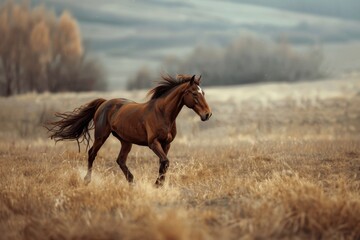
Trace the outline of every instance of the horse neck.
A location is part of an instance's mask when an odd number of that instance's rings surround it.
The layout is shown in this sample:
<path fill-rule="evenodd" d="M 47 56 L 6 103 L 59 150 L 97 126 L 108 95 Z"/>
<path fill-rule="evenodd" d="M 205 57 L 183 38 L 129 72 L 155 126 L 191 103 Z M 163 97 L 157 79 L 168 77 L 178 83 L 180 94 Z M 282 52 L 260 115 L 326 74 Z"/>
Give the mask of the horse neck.
<path fill-rule="evenodd" d="M 174 89 L 173 91 L 159 101 L 159 107 L 162 111 L 163 112 L 165 117 L 168 121 L 168 122 L 172 124 L 176 119 L 182 108 L 184 106 L 183 101 L 183 96 L 185 88 L 184 84 L 182 84 Z"/>

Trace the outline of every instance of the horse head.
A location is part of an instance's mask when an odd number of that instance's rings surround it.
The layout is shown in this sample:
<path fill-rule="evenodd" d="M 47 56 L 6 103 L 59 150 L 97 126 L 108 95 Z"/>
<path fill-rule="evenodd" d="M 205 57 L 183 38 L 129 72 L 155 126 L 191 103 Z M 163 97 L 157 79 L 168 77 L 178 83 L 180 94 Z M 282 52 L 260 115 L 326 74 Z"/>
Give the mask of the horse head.
<path fill-rule="evenodd" d="M 200 85 L 201 81 L 201 75 L 199 78 L 195 78 L 195 75 L 193 75 L 190 80 L 186 89 L 184 93 L 183 100 L 185 105 L 189 108 L 194 110 L 200 117 L 202 121 L 207 121 L 212 115 L 211 109 L 210 108 L 205 98 L 205 92 L 201 89 Z"/>

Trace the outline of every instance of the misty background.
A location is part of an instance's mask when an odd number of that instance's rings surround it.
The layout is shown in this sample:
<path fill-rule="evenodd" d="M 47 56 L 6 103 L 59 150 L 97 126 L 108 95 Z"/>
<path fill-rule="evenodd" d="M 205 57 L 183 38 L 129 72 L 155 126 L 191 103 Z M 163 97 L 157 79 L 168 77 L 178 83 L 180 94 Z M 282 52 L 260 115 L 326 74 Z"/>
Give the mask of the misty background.
<path fill-rule="evenodd" d="M 30 5 L 34 6 L 43 4 L 46 8 L 54 11 L 58 16 L 67 9 L 78 23 L 85 48 L 94 56 L 98 58 L 106 75 L 108 90 L 129 88 L 129 81 L 139 80 L 145 75 L 145 81 L 156 79 L 162 74 L 184 73 L 193 74 L 202 74 L 213 85 L 238 83 L 228 81 L 216 84 L 216 79 L 221 78 L 244 78 L 240 83 L 249 83 L 259 81 L 309 80 L 360 71 L 360 2 L 355 0 L 336 1 L 332 0 L 309 0 L 299 1 L 285 0 L 191 1 L 139 0 L 129 1 L 115 0 L 99 1 L 91 0 L 83 1 L 61 0 L 33 0 Z M 234 71 L 245 73 L 241 75 L 228 74 Z"/>

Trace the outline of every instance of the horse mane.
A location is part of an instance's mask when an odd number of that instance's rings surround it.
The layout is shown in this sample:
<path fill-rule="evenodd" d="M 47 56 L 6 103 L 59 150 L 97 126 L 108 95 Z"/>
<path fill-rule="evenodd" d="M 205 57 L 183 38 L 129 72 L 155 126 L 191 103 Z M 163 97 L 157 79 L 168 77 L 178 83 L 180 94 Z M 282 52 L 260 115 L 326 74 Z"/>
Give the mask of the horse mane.
<path fill-rule="evenodd" d="M 157 99 L 164 95 L 166 93 L 178 86 L 186 82 L 188 82 L 190 81 L 192 76 L 188 75 L 177 75 L 176 78 L 173 77 L 169 75 L 165 76 L 161 76 L 162 80 L 159 81 L 157 86 L 153 88 L 149 91 L 147 95 L 150 96 L 150 100 Z"/>

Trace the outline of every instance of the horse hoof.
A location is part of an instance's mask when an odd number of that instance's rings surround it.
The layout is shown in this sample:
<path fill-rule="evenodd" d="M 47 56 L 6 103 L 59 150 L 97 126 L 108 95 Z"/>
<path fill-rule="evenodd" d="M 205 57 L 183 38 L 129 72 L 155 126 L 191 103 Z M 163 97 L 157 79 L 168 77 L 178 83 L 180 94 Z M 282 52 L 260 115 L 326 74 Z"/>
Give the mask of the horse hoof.
<path fill-rule="evenodd" d="M 157 180 L 155 183 L 155 187 L 158 188 L 159 188 L 163 187 L 164 183 L 161 181 Z"/>
<path fill-rule="evenodd" d="M 135 182 L 133 181 L 129 181 L 131 182 L 128 182 L 130 187 L 134 187 L 135 186 Z"/>
<path fill-rule="evenodd" d="M 91 182 L 91 178 L 86 176 L 84 179 L 84 183 L 86 186 Z"/>

